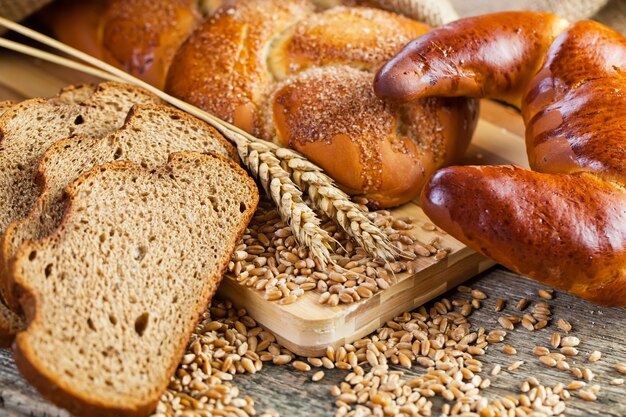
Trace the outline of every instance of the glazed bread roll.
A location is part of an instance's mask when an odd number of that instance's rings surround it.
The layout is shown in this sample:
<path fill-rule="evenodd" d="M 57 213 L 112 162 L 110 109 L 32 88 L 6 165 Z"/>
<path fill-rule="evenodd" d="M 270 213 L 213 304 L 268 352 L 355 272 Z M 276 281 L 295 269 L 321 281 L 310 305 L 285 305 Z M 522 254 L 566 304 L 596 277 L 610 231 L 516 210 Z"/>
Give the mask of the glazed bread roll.
<path fill-rule="evenodd" d="M 599 23 L 584 21 L 570 25 L 558 16 L 526 12 L 510 12 L 465 19 L 436 30 L 410 44 L 378 73 L 375 86 L 378 95 L 397 102 L 409 101 L 434 95 L 492 97 L 520 103 L 526 127 L 527 150 L 532 171 L 510 166 L 472 167 L 452 167 L 438 171 L 427 184 L 421 198 L 423 209 L 435 223 L 468 245 L 515 271 L 601 304 L 626 306 L 626 133 L 621 120 L 626 109 L 626 38 Z M 446 44 L 448 49 L 433 48 L 433 44 Z"/>
<path fill-rule="evenodd" d="M 54 13 L 53 28 L 59 39 L 82 48 L 253 134 L 295 149 L 320 166 L 350 194 L 365 197 L 372 207 L 387 207 L 402 204 L 417 197 L 426 180 L 436 169 L 458 160 L 466 149 L 476 124 L 477 101 L 464 98 L 428 98 L 401 104 L 386 103 L 375 96 L 372 86 L 375 71 L 406 44 L 430 30 L 426 25 L 386 11 L 363 7 L 336 7 L 322 10 L 311 0 L 270 0 L 208 1 L 200 8 L 194 0 L 111 0 L 98 3 L 71 2 L 58 6 Z M 68 27 L 66 17 L 77 14 L 76 9 L 89 7 L 96 23 Z"/>

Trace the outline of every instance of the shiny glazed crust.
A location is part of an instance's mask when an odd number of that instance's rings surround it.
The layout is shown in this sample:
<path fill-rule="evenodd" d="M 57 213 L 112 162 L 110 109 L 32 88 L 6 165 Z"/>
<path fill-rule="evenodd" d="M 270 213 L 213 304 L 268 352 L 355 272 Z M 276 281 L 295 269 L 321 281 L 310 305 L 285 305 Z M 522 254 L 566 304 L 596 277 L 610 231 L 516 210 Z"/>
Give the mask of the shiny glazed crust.
<path fill-rule="evenodd" d="M 312 0 L 227 0 L 212 3 L 203 20 L 185 20 L 187 25 L 173 27 L 169 21 L 159 5 L 168 0 L 111 0 L 108 10 L 99 21 L 104 58 L 118 66 L 135 69 L 136 74 L 155 83 L 164 76 L 166 91 L 202 108 L 262 138 L 271 140 L 278 136 L 282 144 L 292 146 L 317 163 L 346 190 L 369 199 L 372 207 L 387 207 L 405 203 L 417 196 L 427 176 L 435 169 L 455 161 L 465 150 L 475 127 L 477 103 L 469 99 L 433 99 L 409 105 L 394 106 L 385 104 L 371 93 L 373 73 L 407 43 L 430 29 L 425 25 L 389 12 L 365 7 L 339 7 L 319 11 Z M 156 22 L 147 33 L 140 31 L 124 46 L 116 46 L 134 26 L 143 28 L 141 21 Z M 177 7 L 188 15 L 200 15 L 202 11 L 190 12 L 190 1 L 177 0 L 169 8 Z M 151 65 L 151 58 L 167 57 L 174 50 L 171 65 Z M 324 128 L 330 124 L 338 128 L 343 135 L 331 134 Z M 57 25 L 58 37 L 70 31 Z M 313 90 L 323 95 L 323 100 L 312 95 Z M 196 27 L 189 36 L 184 35 L 191 26 Z M 358 130 L 366 125 L 372 129 Z"/>
<path fill-rule="evenodd" d="M 564 19 L 553 14 L 530 12 L 505 12 L 457 20 L 413 41 L 381 68 L 376 77 L 375 89 L 378 96 L 385 99 L 402 102 L 419 98 L 436 96 L 455 97 L 487 97 L 501 100 L 519 106 L 521 97 L 531 79 L 541 66 L 547 50 L 557 36 L 569 23 Z"/>
<path fill-rule="evenodd" d="M 448 56 L 428 56 L 429 44 L 417 42 L 409 46 L 378 74 L 376 92 L 398 101 L 412 98 L 415 91 L 421 98 L 437 93 L 438 84 L 473 85 L 474 96 L 502 98 L 507 95 L 514 102 L 521 102 L 530 164 L 534 171 L 508 166 L 484 167 L 451 167 L 439 171 L 430 179 L 421 196 L 421 203 L 428 216 L 438 225 L 463 242 L 515 271 L 601 304 L 626 307 L 626 138 L 620 117 L 626 110 L 626 101 L 622 92 L 626 85 L 626 39 L 603 25 L 589 21 L 579 22 L 549 35 L 555 39 L 549 43 L 533 41 L 534 37 L 522 31 L 519 39 L 512 40 L 508 33 L 528 20 L 563 22 L 556 18 L 512 12 L 503 15 L 512 25 L 503 27 L 501 34 L 475 43 L 463 43 L 466 32 L 454 33 L 449 27 L 429 33 L 431 43 L 447 41 L 460 49 Z M 480 56 L 475 47 L 484 48 L 514 49 L 516 45 L 528 45 L 525 64 L 537 71 L 524 74 L 514 72 L 510 82 L 490 85 L 493 75 L 506 71 L 510 62 L 480 59 L 476 67 L 481 70 L 466 76 L 462 70 L 453 77 L 438 79 L 436 74 L 409 74 L 394 88 L 392 75 L 401 73 L 407 68 L 419 68 L 426 60 L 432 68 L 455 67 L 461 57 Z M 456 22 L 457 27 L 465 27 L 469 21 L 478 33 L 483 32 L 500 19 L 500 15 L 489 15 Z M 448 90 L 449 95 L 466 94 L 468 89 Z"/>

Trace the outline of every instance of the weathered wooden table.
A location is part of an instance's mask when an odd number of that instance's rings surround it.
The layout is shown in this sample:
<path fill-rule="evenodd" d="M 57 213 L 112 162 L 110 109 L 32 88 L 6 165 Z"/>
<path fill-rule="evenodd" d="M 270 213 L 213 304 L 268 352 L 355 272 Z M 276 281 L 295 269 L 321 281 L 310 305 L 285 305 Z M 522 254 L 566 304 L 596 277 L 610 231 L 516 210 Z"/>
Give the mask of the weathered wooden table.
<path fill-rule="evenodd" d="M 574 396 L 567 402 L 566 416 L 606 416 L 611 417 L 626 416 L 626 386 L 612 386 L 608 384 L 611 379 L 619 376 L 612 366 L 615 362 L 626 362 L 626 310 L 600 307 L 560 291 L 550 303 L 554 319 L 546 328 L 531 333 L 519 326 L 507 335 L 506 343 L 517 348 L 518 353 L 514 358 L 501 352 L 501 345 L 490 345 L 481 359 L 485 365 L 484 375 L 496 364 L 501 364 L 504 371 L 498 377 L 491 377 L 492 385 L 481 392 L 488 397 L 498 397 L 509 394 L 519 394 L 519 384 L 529 376 L 534 375 L 545 385 L 551 385 L 557 382 L 567 383 L 573 379 L 571 373 L 543 366 L 531 352 L 536 344 L 547 346 L 551 335 L 556 329 L 556 318 L 565 318 L 573 324 L 573 334 L 582 339 L 579 348 L 581 353 L 575 360 L 583 366 L 590 367 L 596 375 L 594 382 L 602 386 L 596 402 L 586 402 Z M 233 382 L 239 387 L 243 395 L 254 398 L 257 411 L 261 412 L 272 409 L 287 417 L 310 416 L 332 416 L 335 410 L 334 399 L 329 392 L 331 386 L 341 382 L 347 371 L 335 370 L 326 371 L 326 379 L 316 383 L 310 381 L 311 373 L 302 374 L 289 367 L 277 367 L 266 363 L 262 371 L 253 375 L 237 375 Z M 513 314 L 516 302 L 522 297 L 538 301 L 537 291 L 545 286 L 512 273 L 501 267 L 495 267 L 467 283 L 487 293 L 489 297 L 483 304 L 482 308 L 471 315 L 470 320 L 474 327 L 484 327 L 488 330 L 498 328 L 494 306 L 497 298 L 508 299 L 507 309 Z M 0 416 L 23 416 L 44 417 L 69 416 L 66 412 L 55 407 L 39 396 L 20 376 L 13 363 L 11 351 L 0 349 Z M 466 14 L 473 10 L 477 0 L 453 0 L 456 6 L 465 5 L 461 12 Z M 10 98 L 21 99 L 23 95 L 16 91 L 0 87 L 0 99 Z M 585 356 L 594 349 L 603 352 L 603 358 L 598 362 L 589 365 Z M 525 364 L 515 371 L 506 371 L 507 366 L 515 360 L 524 360 Z M 415 366 L 409 371 L 405 371 L 407 375 L 417 375 L 424 370 Z M 19 72 L 18 77 L 28 77 L 28 72 Z M 437 400 L 432 415 L 437 415 L 438 405 Z M 74 77 L 65 83 L 74 83 L 79 81 Z M 452 291 L 443 297 L 452 296 Z"/>
<path fill-rule="evenodd" d="M 566 383 L 573 379 L 571 373 L 543 366 L 531 352 L 536 344 L 549 345 L 550 336 L 556 329 L 556 318 L 566 318 L 573 326 L 572 334 L 581 339 L 580 352 L 576 362 L 592 369 L 596 376 L 593 382 L 603 386 L 596 402 L 587 402 L 573 396 L 567 403 L 566 416 L 600 416 L 617 417 L 626 416 L 626 386 L 609 386 L 609 381 L 619 375 L 612 367 L 615 362 L 626 361 L 626 309 L 602 308 L 558 290 L 551 303 L 554 320 L 545 328 L 531 333 L 520 326 L 507 335 L 506 342 L 517 348 L 518 354 L 514 357 L 502 353 L 500 345 L 490 345 L 485 356 L 481 357 L 487 373 L 495 363 L 502 365 L 503 371 L 498 377 L 492 377 L 492 386 L 482 391 L 484 395 L 497 397 L 509 394 L 519 394 L 519 384 L 532 374 L 547 386 L 560 381 Z M 290 367 L 278 367 L 267 363 L 261 372 L 253 375 L 237 375 L 233 382 L 239 387 L 243 395 L 250 396 L 255 400 L 257 412 L 273 409 L 286 417 L 309 416 L 332 416 L 334 412 L 334 398 L 328 393 L 331 386 L 341 381 L 347 372 L 335 369 L 327 372 L 326 378 L 320 382 L 314 383 L 310 381 L 311 373 L 303 374 Z M 501 267 L 496 267 L 470 281 L 468 285 L 483 290 L 489 297 L 483 304 L 482 308 L 471 315 L 470 320 L 475 327 L 498 328 L 494 306 L 498 298 L 508 299 L 507 311 L 514 312 L 516 302 L 522 297 L 538 301 L 537 291 L 545 286 L 510 272 Z M 19 375 L 15 367 L 9 350 L 0 350 L 0 416 L 67 416 L 67 413 L 51 405 L 39 396 Z M 599 362 L 588 364 L 585 354 L 597 349 L 604 354 Z M 512 362 L 517 359 L 526 361 L 519 369 L 510 372 L 505 369 Z M 415 366 L 407 374 L 416 375 L 424 370 Z M 452 292 L 443 296 L 452 296 Z M 435 406 L 433 415 L 437 415 Z"/>

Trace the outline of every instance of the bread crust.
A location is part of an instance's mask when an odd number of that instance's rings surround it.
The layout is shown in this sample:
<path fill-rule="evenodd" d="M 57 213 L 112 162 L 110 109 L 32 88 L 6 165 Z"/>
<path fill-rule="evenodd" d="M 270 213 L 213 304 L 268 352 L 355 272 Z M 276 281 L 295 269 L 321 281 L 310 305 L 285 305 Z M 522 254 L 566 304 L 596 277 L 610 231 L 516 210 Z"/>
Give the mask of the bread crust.
<path fill-rule="evenodd" d="M 165 77 L 178 49 L 183 42 L 192 32 L 200 21 L 200 14 L 195 7 L 196 1 L 192 0 L 170 0 L 163 2 L 148 0 L 125 0 L 121 2 L 109 2 L 102 18 L 102 49 L 104 58 L 116 63 L 132 74 L 141 77 L 148 82 L 162 89 L 165 83 Z"/>
<path fill-rule="evenodd" d="M 525 96 L 522 114 L 526 125 L 526 140 L 530 164 L 533 169 L 541 172 L 560 173 L 590 172 L 604 179 L 626 185 L 626 132 L 618 115 L 626 114 L 626 101 L 621 93 L 626 84 L 623 72 L 626 68 L 626 38 L 598 22 L 582 21 L 574 24 L 558 37 L 550 49 L 543 67 L 532 80 Z"/>
<path fill-rule="evenodd" d="M 312 12 L 312 6 L 307 0 L 299 0 L 288 2 L 277 0 L 245 0 L 232 4 L 227 4 L 206 20 L 185 42 L 178 51 L 168 72 L 166 90 L 176 96 L 201 108 L 254 134 L 259 135 L 261 131 L 258 106 L 272 80 L 266 68 L 265 53 L 269 43 L 274 36 L 295 21 Z M 212 54 L 209 59 L 198 59 L 208 53 Z"/>
<path fill-rule="evenodd" d="M 0 115 L 5 111 L 17 103 L 11 100 L 2 100 L 4 101 L 0 101 Z"/>
<path fill-rule="evenodd" d="M 426 178 L 434 169 L 458 160 L 449 156 L 462 155 L 475 128 L 476 102 L 462 98 L 451 100 L 435 99 L 415 105 L 413 109 L 387 109 L 382 121 L 374 112 L 382 106 L 371 94 L 371 75 L 407 42 L 428 32 L 429 26 L 393 13 L 368 7 L 336 7 L 324 10 L 315 7 L 318 3 L 311 0 L 238 0 L 221 2 L 218 8 L 207 11 L 205 19 L 179 48 L 167 72 L 166 91 L 219 117 L 265 140 L 276 140 L 285 146 L 290 145 L 325 169 L 345 190 L 368 199 L 371 207 L 390 207 L 410 201 L 417 196 Z M 353 86 L 355 70 L 370 74 L 368 85 L 369 106 L 356 125 L 381 123 L 376 130 L 385 133 L 384 137 L 358 132 L 331 136 L 319 134 L 327 124 L 341 124 L 346 131 L 354 128 L 348 115 L 358 119 L 352 104 L 361 100 L 356 94 L 339 109 L 333 99 Z M 282 94 L 289 95 L 294 102 L 315 101 L 310 89 L 294 87 L 305 73 L 316 70 L 336 71 L 345 68 L 347 85 L 339 85 L 330 78 L 318 80 L 326 99 L 318 99 L 310 116 L 318 118 L 319 123 L 311 125 L 299 110 L 280 114 L 286 107 L 276 105 L 274 98 Z M 139 17 L 119 23 L 112 14 L 102 16 L 101 25 L 119 28 L 119 37 L 140 26 Z M 163 17 L 155 8 L 145 7 L 140 18 L 150 21 Z M 312 126 L 305 147 L 290 132 L 294 129 L 301 131 Z M 134 9 L 123 0 L 112 0 L 120 14 Z M 108 60 L 119 66 L 127 67 L 134 62 L 118 53 L 117 60 Z M 387 125 L 390 119 L 396 127 L 421 133 L 411 137 Z M 157 24 L 152 31 L 172 35 L 176 32 Z M 133 0 L 132 4 L 144 2 L 159 4 L 168 0 Z M 125 47 L 109 41 L 109 49 L 124 51 Z M 435 151 L 428 143 L 446 142 Z M 280 91 L 290 81 L 293 88 L 288 92 Z M 430 128 L 436 124 L 443 130 L 435 132 Z M 366 156 L 381 152 L 380 159 Z"/>
<path fill-rule="evenodd" d="M 321 168 L 352 194 L 367 198 L 373 208 L 393 207 L 417 198 L 427 178 L 438 168 L 459 159 L 465 152 L 477 121 L 478 103 L 472 100 L 449 98 L 431 98 L 400 105 L 391 105 L 375 97 L 371 88 L 373 75 L 366 71 L 341 66 L 311 69 L 280 83 L 270 98 L 270 122 L 281 145 L 295 149 Z"/>
<path fill-rule="evenodd" d="M 541 66 L 547 50 L 554 40 L 569 25 L 566 20 L 556 15 L 545 13 L 516 11 L 497 13 L 461 19 L 448 24 L 413 41 L 378 71 L 374 86 L 377 96 L 396 102 L 404 102 L 424 97 L 440 96 L 447 97 L 490 97 L 518 106 L 530 80 Z"/>
<path fill-rule="evenodd" d="M 399 101 L 439 94 L 497 98 L 520 104 L 526 127 L 527 150 L 532 171 L 511 167 L 455 167 L 438 171 L 428 182 L 421 196 L 423 210 L 436 224 L 467 245 L 518 272 L 600 304 L 626 306 L 626 137 L 619 118 L 626 110 L 626 101 L 623 95 L 626 65 L 626 38 L 599 23 L 584 20 L 567 27 L 566 21 L 555 16 L 529 12 L 507 12 L 460 20 L 430 33 L 412 43 L 378 73 L 375 86 L 378 95 Z M 483 52 L 495 49 L 513 52 L 495 57 Z M 450 49 L 440 50 L 441 43 Z"/>
<path fill-rule="evenodd" d="M 51 242 L 56 236 L 52 235 L 36 242 L 27 242 L 21 246 L 11 265 L 11 272 L 20 292 L 19 297 L 29 325 L 26 330 L 17 335 L 14 345 L 14 355 L 16 364 L 24 378 L 38 390 L 41 394 L 52 402 L 68 410 L 73 414 L 85 416 L 105 417 L 113 415 L 127 417 L 140 417 L 149 415 L 154 409 L 162 393 L 167 387 L 170 377 L 175 371 L 184 352 L 189 338 L 195 327 L 195 323 L 185 330 L 185 335 L 175 349 L 176 353 L 167 365 L 166 378 L 158 383 L 155 395 L 151 398 L 145 398 L 135 404 L 120 404 L 97 401 L 49 373 L 28 344 L 28 332 L 35 332 L 40 320 L 37 313 L 37 305 L 41 296 L 36 289 L 29 285 L 28 279 L 21 274 L 15 260 L 28 255 L 32 251 Z M 150 173 L 157 175 L 161 172 L 166 173 L 169 166 L 178 161 L 189 163 L 200 158 L 212 158 L 226 164 L 245 178 L 254 203 L 246 207 L 245 220 L 237 232 L 233 234 L 229 244 L 231 249 L 225 253 L 219 261 L 222 265 L 215 275 L 206 280 L 209 286 L 207 296 L 196 310 L 196 324 L 200 319 L 202 314 L 206 309 L 224 274 L 235 247 L 241 238 L 256 209 L 258 202 L 258 190 L 254 181 L 237 163 L 218 155 L 210 154 L 199 154 L 195 152 L 179 152 L 171 155 L 167 165 Z M 69 200 L 67 212 L 63 224 L 72 213 L 74 200 L 81 185 L 104 170 L 126 170 L 148 171 L 137 164 L 127 161 L 118 161 L 96 168 L 81 176 L 65 190 Z"/>
<path fill-rule="evenodd" d="M 544 174 L 512 166 L 469 166 L 446 168 L 438 171 L 427 184 L 421 198 L 421 206 L 432 221 L 471 248 L 488 256 L 516 272 L 565 290 L 599 304 L 626 307 L 626 189 L 589 174 Z"/>

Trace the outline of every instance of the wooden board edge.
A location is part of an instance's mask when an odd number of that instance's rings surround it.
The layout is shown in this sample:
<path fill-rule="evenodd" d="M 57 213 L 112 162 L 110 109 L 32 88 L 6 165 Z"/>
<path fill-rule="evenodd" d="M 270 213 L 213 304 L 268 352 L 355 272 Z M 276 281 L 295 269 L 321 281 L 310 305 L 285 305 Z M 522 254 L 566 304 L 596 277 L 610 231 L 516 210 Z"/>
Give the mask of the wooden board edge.
<path fill-rule="evenodd" d="M 411 286 L 403 291 L 397 298 L 389 300 L 384 304 L 392 308 L 374 313 L 375 318 L 368 322 L 359 314 L 340 315 L 331 320 L 313 320 L 302 322 L 287 315 L 282 307 L 275 303 L 275 307 L 268 311 L 265 304 L 254 303 L 254 291 L 245 290 L 233 279 L 223 282 L 219 290 L 219 294 L 230 299 L 238 307 L 246 308 L 252 317 L 267 317 L 269 313 L 274 319 L 258 323 L 274 333 L 280 343 L 295 353 L 302 356 L 318 356 L 323 354 L 328 346 L 336 347 L 358 339 L 370 333 L 386 321 L 405 311 L 409 311 L 442 294 L 474 276 L 495 265 L 493 261 L 473 251 L 465 260 L 454 263 L 450 268 L 444 268 L 426 278 L 415 276 Z M 360 307 L 356 302 L 350 309 L 355 312 Z M 304 331 L 293 332 L 293 325 L 298 325 L 298 329 Z M 288 329 L 290 333 L 288 339 L 284 336 Z M 294 332 L 300 337 L 296 340 L 293 338 Z M 436 285 L 432 284 L 441 281 Z"/>

